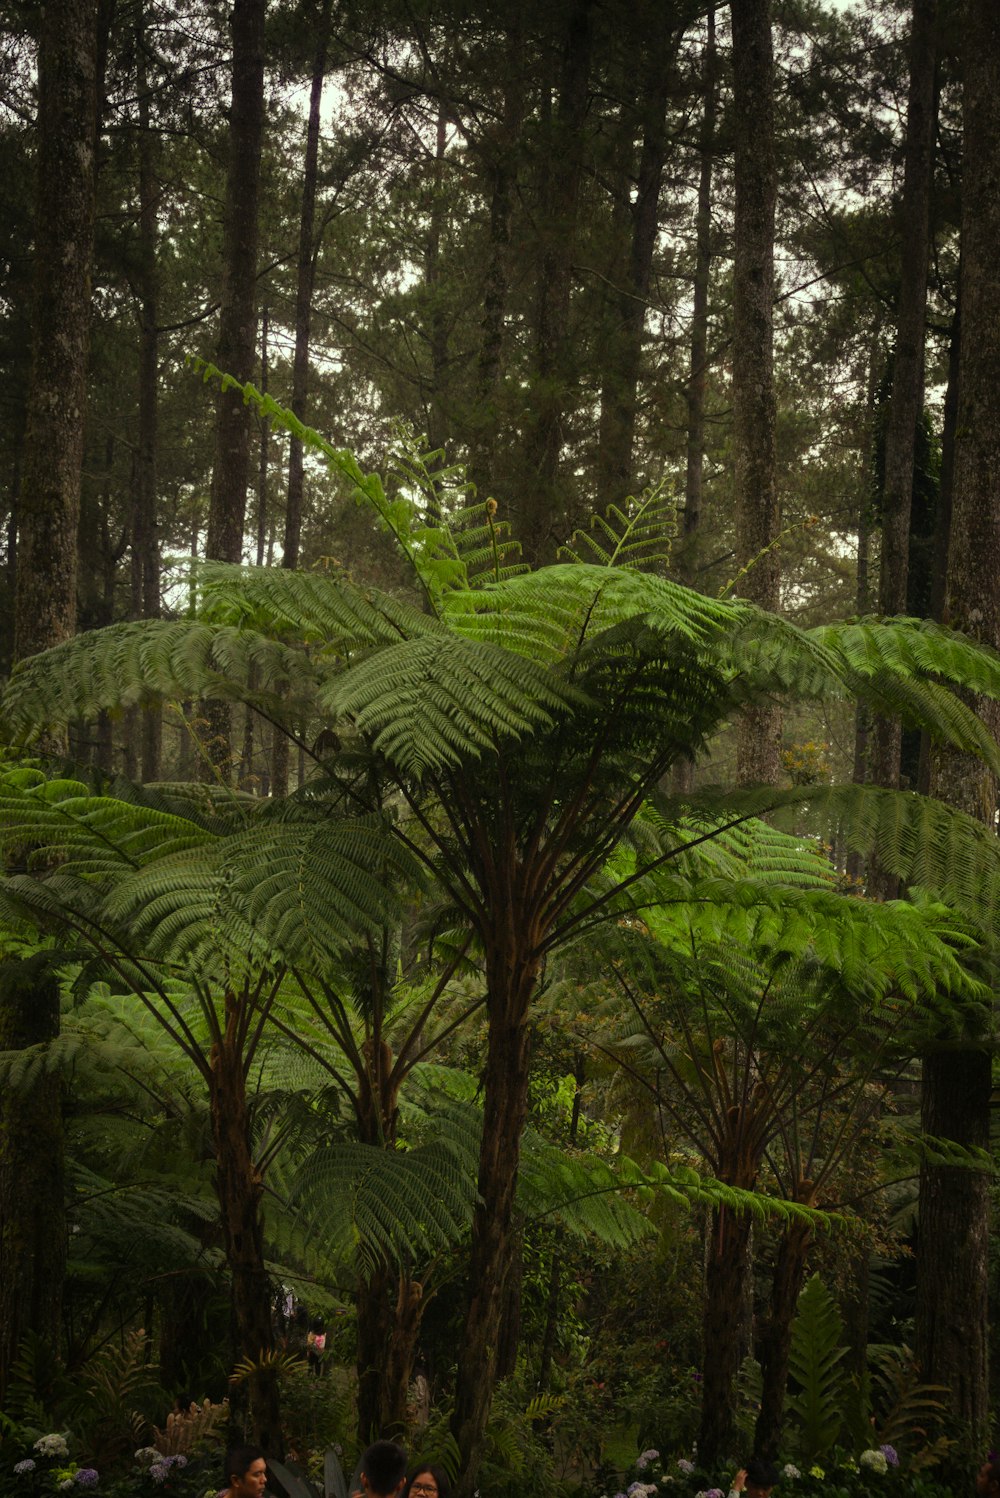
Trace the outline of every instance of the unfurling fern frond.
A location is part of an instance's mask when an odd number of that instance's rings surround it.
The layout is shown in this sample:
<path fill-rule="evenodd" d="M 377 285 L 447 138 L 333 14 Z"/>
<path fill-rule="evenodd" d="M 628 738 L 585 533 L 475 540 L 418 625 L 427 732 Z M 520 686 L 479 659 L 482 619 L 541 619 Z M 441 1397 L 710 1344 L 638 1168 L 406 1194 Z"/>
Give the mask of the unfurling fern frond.
<path fill-rule="evenodd" d="M 630 497 L 624 501 L 625 510 L 612 503 L 602 515 L 592 517 L 590 531 L 576 530 L 568 543 L 559 548 L 559 554 L 573 562 L 589 562 L 608 567 L 620 567 L 632 570 L 665 573 L 670 564 L 671 542 L 676 529 L 677 500 L 664 495 L 663 482 L 646 489 L 639 498 Z"/>

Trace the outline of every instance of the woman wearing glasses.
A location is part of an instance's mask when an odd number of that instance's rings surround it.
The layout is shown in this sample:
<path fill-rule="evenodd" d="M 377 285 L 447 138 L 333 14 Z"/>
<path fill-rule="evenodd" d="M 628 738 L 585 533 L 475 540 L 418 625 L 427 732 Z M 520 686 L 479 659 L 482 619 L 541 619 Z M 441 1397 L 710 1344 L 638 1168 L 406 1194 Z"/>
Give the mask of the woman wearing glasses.
<path fill-rule="evenodd" d="M 427 1463 L 417 1465 L 412 1471 L 403 1494 L 403 1498 L 450 1498 L 450 1483 L 446 1473 L 437 1465 Z"/>

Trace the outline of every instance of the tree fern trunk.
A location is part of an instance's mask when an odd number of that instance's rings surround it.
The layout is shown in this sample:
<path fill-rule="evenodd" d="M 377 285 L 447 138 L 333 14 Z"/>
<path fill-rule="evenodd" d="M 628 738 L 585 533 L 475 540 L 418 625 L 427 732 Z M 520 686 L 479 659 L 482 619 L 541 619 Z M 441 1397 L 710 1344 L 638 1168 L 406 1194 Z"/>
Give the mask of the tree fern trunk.
<path fill-rule="evenodd" d="M 513 1213 L 518 1174 L 521 1136 L 527 1112 L 530 1049 L 527 1010 L 537 975 L 537 961 L 519 959 L 518 954 L 504 947 L 487 953 L 488 1007 L 491 1034 L 484 1081 L 484 1116 L 478 1178 L 480 1200 L 474 1216 L 469 1271 L 470 1297 L 460 1349 L 453 1429 L 460 1448 L 462 1472 L 459 1489 L 462 1498 L 468 1498 L 474 1490 L 495 1383 L 507 1271 L 515 1248 Z"/>
<path fill-rule="evenodd" d="M 381 1266 L 359 1282 L 357 1297 L 357 1347 L 356 1351 L 358 1428 L 359 1440 L 368 1443 L 389 1434 L 389 1418 L 384 1397 L 389 1350 L 394 1331 L 394 1321 L 390 1296 L 392 1278 L 386 1266 Z"/>
<path fill-rule="evenodd" d="M 706 1275 L 703 1327 L 702 1384 L 703 1402 L 698 1441 L 699 1464 L 707 1470 L 732 1453 L 735 1433 L 736 1383 L 740 1352 L 740 1331 L 744 1290 L 749 1264 L 750 1218 L 722 1207 L 714 1215 Z"/>
<path fill-rule="evenodd" d="M 791 1222 L 782 1234 L 774 1267 L 768 1316 L 760 1338 L 760 1359 L 762 1374 L 761 1404 L 755 1428 L 754 1455 L 773 1461 L 779 1453 L 782 1430 L 782 1417 L 787 1385 L 793 1321 L 799 1294 L 804 1283 L 808 1249 L 812 1236 L 812 1228 L 806 1222 Z"/>
<path fill-rule="evenodd" d="M 211 1121 L 216 1163 L 216 1184 L 227 1264 L 230 1273 L 233 1334 L 237 1356 L 257 1365 L 249 1381 L 254 1440 L 271 1454 L 280 1456 L 283 1450 L 277 1380 L 273 1369 L 265 1365 L 275 1346 L 271 1317 L 271 1287 L 264 1257 L 261 1213 L 262 1181 L 252 1156 L 244 1061 L 237 1035 L 239 1000 L 231 993 L 226 1000 L 226 1028 L 222 1039 L 212 1050 L 209 1084 Z"/>

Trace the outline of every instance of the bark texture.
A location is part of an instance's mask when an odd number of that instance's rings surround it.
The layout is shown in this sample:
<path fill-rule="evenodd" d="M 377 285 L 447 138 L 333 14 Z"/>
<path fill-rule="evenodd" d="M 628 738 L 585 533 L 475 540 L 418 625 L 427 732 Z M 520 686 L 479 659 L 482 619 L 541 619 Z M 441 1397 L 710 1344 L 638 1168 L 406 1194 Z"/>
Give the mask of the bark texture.
<path fill-rule="evenodd" d="M 886 437 L 879 603 L 880 612 L 887 615 L 906 613 L 911 511 L 917 429 L 923 405 L 926 302 L 935 121 L 935 74 L 938 0 L 913 0 L 904 177 L 900 218 L 901 276 L 892 391 Z M 879 719 L 875 725 L 871 747 L 871 777 L 874 783 L 891 788 L 899 785 L 901 732 L 898 722 Z M 875 871 L 876 893 L 891 897 L 896 890 Z"/>
<path fill-rule="evenodd" d="M 255 1365 L 249 1381 L 254 1439 L 269 1454 L 281 1456 L 282 1444 L 277 1376 L 267 1360 L 275 1345 L 271 1317 L 271 1286 L 265 1263 L 261 1211 L 263 1183 L 252 1153 L 239 997 L 228 993 L 225 1006 L 225 1028 L 212 1051 L 208 1078 L 212 1135 L 216 1161 L 216 1184 L 227 1264 L 230 1274 L 233 1335 L 237 1355 Z"/>
<path fill-rule="evenodd" d="M 1000 554 L 1000 414 L 995 397 L 1000 384 L 1000 159 L 1000 13 L 992 0 L 971 0 L 966 9 L 959 410 L 956 425 L 946 622 L 995 648 L 1000 645 L 1000 579 L 995 561 Z M 984 1173 L 928 1164 L 922 1169 L 915 1351 L 925 1379 L 948 1385 L 951 1416 L 969 1451 L 983 1450 L 987 1434 L 987 1275 L 989 1180 Z M 990 1052 L 971 1046 L 933 1052 L 924 1059 L 922 1122 L 927 1132 L 985 1148 L 989 1140 Z M 951 753 L 935 757 L 931 787 L 938 796 L 994 825 L 998 786 L 982 767 Z M 996 704 L 978 704 L 995 735 L 1000 729 Z"/>
<path fill-rule="evenodd" d="M 231 19 L 233 51 L 230 150 L 224 219 L 224 283 L 216 361 L 222 371 L 245 383 L 253 377 L 255 365 L 256 321 L 256 288 L 260 162 L 264 113 L 264 0 L 234 0 Z M 239 392 L 220 392 L 216 406 L 214 460 L 206 554 L 212 560 L 241 561 L 250 465 L 251 414 Z"/>
<path fill-rule="evenodd" d="M 33 1332 L 50 1350 L 61 1347 L 61 1302 L 66 1260 L 66 1231 L 64 1201 L 64 1151 L 61 1090 L 58 1074 L 40 1076 L 27 1091 L 6 1086 L 0 1093 L 0 1404 L 5 1397 L 10 1370 L 24 1336 Z M 39 961 L 10 959 L 0 965 L 0 1050 L 19 1050 L 55 1039 L 59 1034 L 60 990 L 58 979 L 41 969 Z"/>
<path fill-rule="evenodd" d="M 770 0 L 732 0 L 735 179 L 733 322 L 733 434 L 737 540 L 738 592 L 769 610 L 777 609 L 780 601 L 780 564 L 776 541 L 780 527 L 775 470 L 775 403 L 773 371 L 774 229 L 776 178 L 774 138 L 773 55 Z M 738 741 L 738 778 L 744 784 L 778 781 L 781 722 L 779 709 L 762 706 L 748 711 L 740 725 Z"/>
<path fill-rule="evenodd" d="M 15 658 L 47 649 L 74 634 L 76 615 L 77 537 L 85 418 L 93 232 L 96 95 L 96 7 L 88 0 L 55 0 L 43 7 L 38 59 L 38 164 L 31 367 L 25 449 L 19 505 L 17 587 L 15 603 Z"/>
<path fill-rule="evenodd" d="M 453 1428 L 461 1453 L 462 1476 L 458 1487 L 462 1498 L 474 1493 L 494 1387 L 508 1270 L 516 1241 L 514 1210 L 522 1133 L 527 1111 L 530 1044 L 527 1011 L 538 973 L 538 960 L 516 942 L 499 935 L 487 950 L 487 1008 L 491 1034 L 484 1081 L 484 1117 L 478 1176 L 479 1204 L 474 1215 L 469 1270 L 470 1298 L 459 1355 Z M 515 894 L 498 912 L 498 924 L 505 925 L 502 910 L 521 903 Z"/>

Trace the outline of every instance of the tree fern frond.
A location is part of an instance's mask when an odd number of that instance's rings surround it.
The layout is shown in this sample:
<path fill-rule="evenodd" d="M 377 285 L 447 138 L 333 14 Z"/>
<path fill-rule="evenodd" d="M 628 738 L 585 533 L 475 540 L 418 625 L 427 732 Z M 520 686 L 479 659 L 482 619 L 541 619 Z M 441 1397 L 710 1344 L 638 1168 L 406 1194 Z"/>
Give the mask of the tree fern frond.
<path fill-rule="evenodd" d="M 439 635 L 394 645 L 351 668 L 322 691 L 320 701 L 331 714 L 351 718 L 362 733 L 404 773 L 419 775 L 453 765 L 494 747 L 498 738 L 512 738 L 553 724 L 553 714 L 564 711 L 579 699 L 577 693 L 535 663 L 486 643 Z"/>
<path fill-rule="evenodd" d="M 576 530 L 568 543 L 559 548 L 559 555 L 578 563 L 586 561 L 607 567 L 617 566 L 639 571 L 665 572 L 669 565 L 672 538 L 676 530 L 677 499 L 664 496 L 664 482 L 646 489 L 638 499 L 631 496 L 625 500 L 626 510 L 613 503 L 603 514 L 592 516 L 590 531 Z"/>

